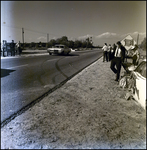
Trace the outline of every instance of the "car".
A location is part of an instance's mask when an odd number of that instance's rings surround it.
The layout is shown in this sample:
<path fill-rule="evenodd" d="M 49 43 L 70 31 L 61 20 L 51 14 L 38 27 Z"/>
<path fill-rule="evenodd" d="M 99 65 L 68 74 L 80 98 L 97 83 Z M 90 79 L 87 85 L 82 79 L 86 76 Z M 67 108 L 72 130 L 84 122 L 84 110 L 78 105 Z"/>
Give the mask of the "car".
<path fill-rule="evenodd" d="M 133 70 L 131 70 L 131 76 L 134 82 L 134 86 L 132 88 L 133 92 L 133 96 L 135 99 L 136 100 L 140 103 L 143 108 L 146 109 L 146 68 L 147 62 L 146 64 L 146 59 L 142 60 L 138 66 Z"/>
<path fill-rule="evenodd" d="M 65 45 L 59 44 L 57 45 L 53 46 L 55 47 L 49 48 L 48 47 L 47 52 L 50 54 L 48 55 L 57 54 L 63 54 L 68 55 L 71 51 L 72 50 Z"/>

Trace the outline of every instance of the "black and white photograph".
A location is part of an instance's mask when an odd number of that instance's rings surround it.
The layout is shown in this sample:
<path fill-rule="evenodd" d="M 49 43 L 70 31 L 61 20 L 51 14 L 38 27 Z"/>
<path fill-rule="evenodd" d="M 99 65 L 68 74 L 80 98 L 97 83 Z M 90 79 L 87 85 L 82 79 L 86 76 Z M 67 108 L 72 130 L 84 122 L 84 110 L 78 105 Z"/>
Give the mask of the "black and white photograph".
<path fill-rule="evenodd" d="M 1 105 L 1 149 L 146 149 L 146 50 L 146 1 L 1 1 Z"/>

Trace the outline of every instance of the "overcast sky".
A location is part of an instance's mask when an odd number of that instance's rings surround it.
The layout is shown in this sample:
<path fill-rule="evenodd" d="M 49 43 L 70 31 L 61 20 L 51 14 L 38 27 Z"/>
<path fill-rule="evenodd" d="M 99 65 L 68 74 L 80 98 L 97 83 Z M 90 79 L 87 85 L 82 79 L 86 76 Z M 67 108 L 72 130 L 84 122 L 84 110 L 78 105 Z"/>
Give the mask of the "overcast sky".
<path fill-rule="evenodd" d="M 88 36 L 93 38 L 94 45 L 101 45 L 105 42 L 112 44 L 118 41 L 118 40 L 122 40 L 125 36 L 129 34 L 136 40 L 139 32 L 139 43 L 146 37 L 146 1 L 1 1 L 1 41 L 6 39 L 9 43 L 12 39 L 16 42 L 21 41 L 22 43 L 22 28 L 24 28 L 24 32 L 25 42 L 47 42 L 47 32 L 49 35 L 49 40 L 59 38 L 63 36 L 67 36 L 69 40 L 73 40 L 86 39 Z"/>

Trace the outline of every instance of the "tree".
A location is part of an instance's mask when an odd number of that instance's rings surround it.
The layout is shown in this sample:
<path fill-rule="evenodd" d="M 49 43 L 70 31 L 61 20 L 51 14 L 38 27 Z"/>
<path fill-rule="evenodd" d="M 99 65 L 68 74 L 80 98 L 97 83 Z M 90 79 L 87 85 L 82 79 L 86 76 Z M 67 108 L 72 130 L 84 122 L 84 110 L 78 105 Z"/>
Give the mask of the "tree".
<path fill-rule="evenodd" d="M 88 42 L 90 41 L 89 37 L 85 40 Z"/>
<path fill-rule="evenodd" d="M 38 44 L 39 47 L 43 47 L 42 46 L 41 40 Z"/>
<path fill-rule="evenodd" d="M 69 41 L 67 36 L 62 36 L 62 37 L 55 40 L 56 39 L 51 39 L 50 42 L 46 43 L 46 47 L 51 47 L 55 45 L 56 44 L 62 44 L 67 46 L 71 48 L 92 48 L 93 47 L 92 38 L 91 36 L 91 40 L 89 37 L 83 41 L 78 40 L 74 41 L 71 40 Z M 42 45 L 44 47 L 43 43 L 39 42 L 40 43 L 35 43 L 36 47 L 37 49 L 39 45 Z M 35 44 L 33 42 L 32 41 L 31 45 Z"/>
<path fill-rule="evenodd" d="M 61 38 L 57 38 L 59 39 L 56 39 L 56 44 L 61 44 Z"/>
<path fill-rule="evenodd" d="M 74 48 L 78 48 L 82 47 L 82 42 L 78 40 L 77 39 L 74 43 Z"/>
<path fill-rule="evenodd" d="M 56 40 L 56 44 L 62 44 L 68 46 L 69 42 L 68 44 L 68 38 L 66 36 L 62 36 L 64 37 L 59 38 Z"/>
<path fill-rule="evenodd" d="M 72 41 L 68 41 L 68 47 L 73 48 L 74 48 L 74 42 Z"/>
<path fill-rule="evenodd" d="M 51 39 L 48 45 L 48 47 L 51 47 L 55 45 L 56 44 L 56 40 L 52 39 Z"/>
<path fill-rule="evenodd" d="M 68 40 L 67 36 L 62 36 L 61 41 L 64 42 L 68 42 Z"/>
<path fill-rule="evenodd" d="M 85 48 L 86 48 L 87 44 L 87 42 L 85 41 L 82 42 L 82 47 Z"/>
<path fill-rule="evenodd" d="M 36 43 L 35 44 L 35 49 L 38 49 L 38 45 L 40 44 Z"/>

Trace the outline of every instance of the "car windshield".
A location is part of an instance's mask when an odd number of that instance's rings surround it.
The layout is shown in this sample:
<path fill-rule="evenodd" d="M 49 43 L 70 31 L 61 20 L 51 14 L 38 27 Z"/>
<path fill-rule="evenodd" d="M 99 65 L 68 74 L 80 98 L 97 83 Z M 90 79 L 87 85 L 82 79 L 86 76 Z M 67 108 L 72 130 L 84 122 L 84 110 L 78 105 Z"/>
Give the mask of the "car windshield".
<path fill-rule="evenodd" d="M 58 45 L 54 46 L 57 48 L 64 48 L 64 46 Z"/>

